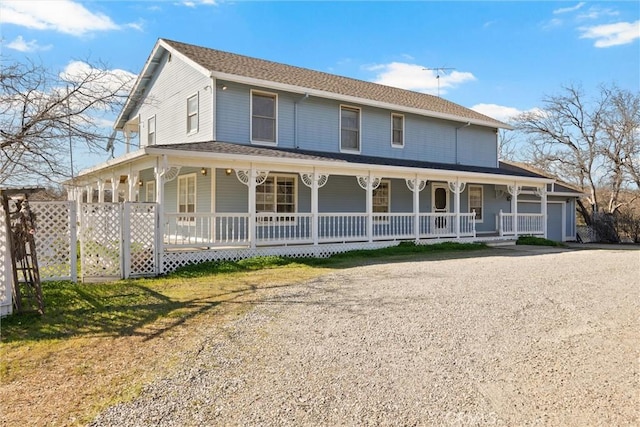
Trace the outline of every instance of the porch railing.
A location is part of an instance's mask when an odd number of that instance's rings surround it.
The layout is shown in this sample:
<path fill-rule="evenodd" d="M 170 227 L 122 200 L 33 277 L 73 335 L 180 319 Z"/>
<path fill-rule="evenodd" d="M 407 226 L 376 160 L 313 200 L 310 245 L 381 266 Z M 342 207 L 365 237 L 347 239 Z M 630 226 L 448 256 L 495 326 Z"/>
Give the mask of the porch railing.
<path fill-rule="evenodd" d="M 519 235 L 544 235 L 544 214 L 517 214 L 517 218 L 515 213 L 505 213 L 500 211 L 497 216 L 497 225 L 500 236 Z M 513 227 L 515 223 L 518 227 Z"/>
<path fill-rule="evenodd" d="M 256 213 L 253 234 L 249 228 L 250 215 L 246 213 L 166 213 L 164 224 L 164 244 L 166 248 L 179 247 L 209 247 L 246 246 L 251 244 L 250 236 L 253 236 L 256 245 L 309 244 L 314 242 L 314 216 L 310 213 Z M 376 213 L 370 216 L 365 213 L 319 213 L 317 217 L 317 241 L 322 243 L 341 242 L 392 240 L 409 240 L 414 238 L 475 237 L 475 213 L 461 213 L 458 227 L 455 213 L 423 213 L 418 216 L 419 232 L 416 237 L 414 213 Z"/>

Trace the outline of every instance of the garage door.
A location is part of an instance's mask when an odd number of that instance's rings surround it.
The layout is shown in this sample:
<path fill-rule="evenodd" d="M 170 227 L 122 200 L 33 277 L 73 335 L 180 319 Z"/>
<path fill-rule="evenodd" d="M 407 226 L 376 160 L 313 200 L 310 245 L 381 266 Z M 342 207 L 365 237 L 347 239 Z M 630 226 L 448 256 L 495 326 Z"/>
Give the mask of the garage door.
<path fill-rule="evenodd" d="M 563 225 L 565 220 L 563 216 L 563 203 L 548 203 L 547 214 L 547 238 L 551 240 L 558 241 L 563 241 Z"/>

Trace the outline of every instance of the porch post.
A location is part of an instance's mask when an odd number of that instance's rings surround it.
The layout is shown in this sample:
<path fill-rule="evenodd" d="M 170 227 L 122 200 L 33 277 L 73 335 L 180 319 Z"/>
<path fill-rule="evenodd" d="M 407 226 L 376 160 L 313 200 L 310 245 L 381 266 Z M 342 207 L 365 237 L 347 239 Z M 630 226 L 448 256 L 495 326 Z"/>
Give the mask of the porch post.
<path fill-rule="evenodd" d="M 255 242 L 256 234 L 256 169 L 252 166 L 249 172 L 248 189 L 248 200 L 249 222 L 248 239 L 249 237 L 250 246 L 252 249 L 256 248 L 256 240 Z"/>
<path fill-rule="evenodd" d="M 459 177 L 456 177 L 456 182 L 449 181 L 448 184 L 449 190 L 455 194 L 455 212 L 454 210 L 456 220 L 455 221 L 455 229 L 456 237 L 460 239 L 460 218 L 460 195 L 464 190 L 466 186 L 466 182 L 460 182 Z"/>
<path fill-rule="evenodd" d="M 426 186 L 427 181 L 419 179 L 417 173 L 414 179 L 406 179 L 405 181 L 407 186 L 409 190 L 413 192 L 413 203 L 414 225 L 414 230 L 415 240 L 417 243 L 420 239 L 420 225 L 419 194 Z"/>
<path fill-rule="evenodd" d="M 127 201 L 131 202 L 135 201 L 135 195 L 138 190 L 138 175 L 139 175 L 138 171 L 133 171 L 135 170 L 130 169 L 127 179 L 128 185 L 128 190 Z"/>
<path fill-rule="evenodd" d="M 104 197 L 105 183 L 103 179 L 99 179 L 97 180 L 98 198 L 98 203 L 104 203 Z"/>
<path fill-rule="evenodd" d="M 311 211 L 312 215 L 311 230 L 311 237 L 314 245 L 318 245 L 319 241 L 319 213 L 318 190 L 325 185 L 328 179 L 328 175 L 319 173 L 314 169 L 313 173 L 300 173 L 301 180 L 303 184 L 311 189 Z"/>
<path fill-rule="evenodd" d="M 367 231 L 368 241 L 371 242 L 373 241 L 373 196 L 372 198 L 373 192 L 373 187 L 372 183 L 373 177 L 370 171 L 369 172 L 367 181 L 366 192 L 366 204 L 367 218 Z"/>
<path fill-rule="evenodd" d="M 112 195 L 112 202 L 114 203 L 118 203 L 119 201 L 118 186 L 119 188 L 119 176 L 113 175 L 111 179 Z"/>
<path fill-rule="evenodd" d="M 157 163 L 154 169 L 154 173 L 156 184 L 155 188 L 156 214 L 156 223 L 157 227 L 156 240 L 156 267 L 155 265 L 156 274 L 163 274 L 164 264 L 163 260 L 164 256 L 164 206 L 164 180 L 165 168 L 159 157 Z"/>
<path fill-rule="evenodd" d="M 541 198 L 541 203 L 542 223 L 543 237 L 547 239 L 547 197 L 546 184 L 544 184 L 544 186 L 539 189 L 539 193 Z"/>
<path fill-rule="evenodd" d="M 511 206 L 511 210 L 513 218 L 513 230 L 515 238 L 519 237 L 518 236 L 518 208 L 517 210 L 518 202 L 518 196 L 522 188 L 518 186 L 516 181 L 513 186 L 508 186 L 508 192 L 512 195 Z"/>

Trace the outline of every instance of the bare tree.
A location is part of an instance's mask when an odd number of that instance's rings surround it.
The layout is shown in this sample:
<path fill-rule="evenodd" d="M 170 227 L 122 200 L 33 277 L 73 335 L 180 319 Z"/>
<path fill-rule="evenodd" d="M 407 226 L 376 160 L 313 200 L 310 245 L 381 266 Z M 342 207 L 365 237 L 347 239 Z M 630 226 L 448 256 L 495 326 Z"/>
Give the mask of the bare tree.
<path fill-rule="evenodd" d="M 41 65 L 31 62 L 14 62 L 7 64 L 3 61 L 0 77 L 0 184 L 60 182 L 74 174 L 68 159 L 74 148 L 85 147 L 91 150 L 104 149 L 110 133 L 100 126 L 102 118 L 118 111 L 124 100 L 135 76 L 123 70 L 109 71 L 103 65 L 77 61 L 71 63 L 64 72 L 54 74 Z"/>
<path fill-rule="evenodd" d="M 600 212 L 613 213 L 622 205 L 619 199 L 620 190 L 629 184 L 634 172 L 639 170 L 638 130 L 640 126 L 639 95 L 611 86 L 602 86 L 596 98 L 588 99 L 579 86 L 566 86 L 561 94 L 543 98 L 543 107 L 537 111 L 524 113 L 515 119 L 516 128 L 528 136 L 530 160 L 537 166 L 549 171 L 582 188 L 586 195 L 586 205 L 581 199 L 578 203 L 578 209 L 587 224 L 591 223 L 592 214 Z M 607 189 L 608 202 L 602 203 L 600 189 Z"/>

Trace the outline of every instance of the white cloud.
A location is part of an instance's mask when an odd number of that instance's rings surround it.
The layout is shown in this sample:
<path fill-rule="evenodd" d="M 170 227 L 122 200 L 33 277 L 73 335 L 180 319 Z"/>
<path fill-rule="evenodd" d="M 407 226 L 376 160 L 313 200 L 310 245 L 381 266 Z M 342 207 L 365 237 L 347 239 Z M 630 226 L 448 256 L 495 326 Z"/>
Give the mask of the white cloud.
<path fill-rule="evenodd" d="M 598 25 L 590 27 L 582 27 L 579 29 L 582 33 L 579 38 L 595 39 L 594 46 L 600 48 L 622 45 L 631 43 L 636 39 L 640 38 L 640 20 L 632 23 L 628 22 L 620 22 L 612 24 Z"/>
<path fill-rule="evenodd" d="M 580 2 L 574 6 L 562 8 L 557 9 L 553 11 L 553 14 L 561 14 L 575 11 L 581 8 L 585 5 L 585 2 Z"/>
<path fill-rule="evenodd" d="M 560 19 L 556 18 L 552 18 L 542 26 L 544 30 L 548 30 L 561 26 L 564 22 Z"/>
<path fill-rule="evenodd" d="M 43 46 L 39 45 L 35 39 L 28 42 L 24 40 L 23 36 L 18 36 L 18 37 L 6 45 L 8 48 L 22 52 L 28 52 L 43 51 L 51 49 L 52 45 L 45 45 Z"/>
<path fill-rule="evenodd" d="M 70 0 L 53 0 L 43 1 L 23 0 L 19 1 L 11 0 L 3 0 L 0 4 L 0 15 L 4 24 L 12 24 L 36 30 L 51 30 L 76 36 L 82 36 L 95 31 L 105 31 L 121 29 L 121 26 L 113 22 L 110 17 L 102 13 L 95 13 L 90 11 L 81 4 Z"/>
<path fill-rule="evenodd" d="M 471 109 L 480 113 L 501 121 L 505 123 L 509 123 L 513 118 L 523 113 L 539 113 L 542 111 L 540 109 L 536 108 L 525 111 L 512 107 L 503 106 L 495 104 L 488 104 L 480 103 L 482 104 L 477 104 L 471 107 Z"/>
<path fill-rule="evenodd" d="M 435 70 L 429 70 L 424 67 L 419 65 L 396 62 L 376 65 L 367 68 L 368 70 L 377 72 L 377 76 L 373 80 L 373 82 L 394 87 L 426 93 L 437 94 L 439 89 L 440 95 L 445 94 L 447 89 L 455 88 L 460 85 L 467 82 L 476 80 L 472 73 L 454 71 L 450 73 L 441 72 L 439 79 Z"/>
<path fill-rule="evenodd" d="M 185 6 L 193 8 L 199 5 L 209 5 L 216 6 L 219 4 L 218 1 L 214 0 L 184 0 L 179 3 Z"/>
<path fill-rule="evenodd" d="M 60 78 L 65 81 L 72 82 L 81 82 L 88 76 L 93 76 L 90 80 L 91 84 L 86 87 L 95 92 L 103 90 L 109 92 L 118 91 L 122 96 L 126 96 L 130 91 L 137 75 L 121 69 L 116 69 L 106 70 L 94 68 L 85 62 L 79 61 L 71 61 L 60 74 Z"/>
<path fill-rule="evenodd" d="M 607 16 L 610 17 L 619 15 L 619 12 L 608 8 L 602 8 L 593 6 L 588 9 L 588 10 L 578 15 L 578 19 L 586 20 L 587 19 L 596 19 Z"/>

